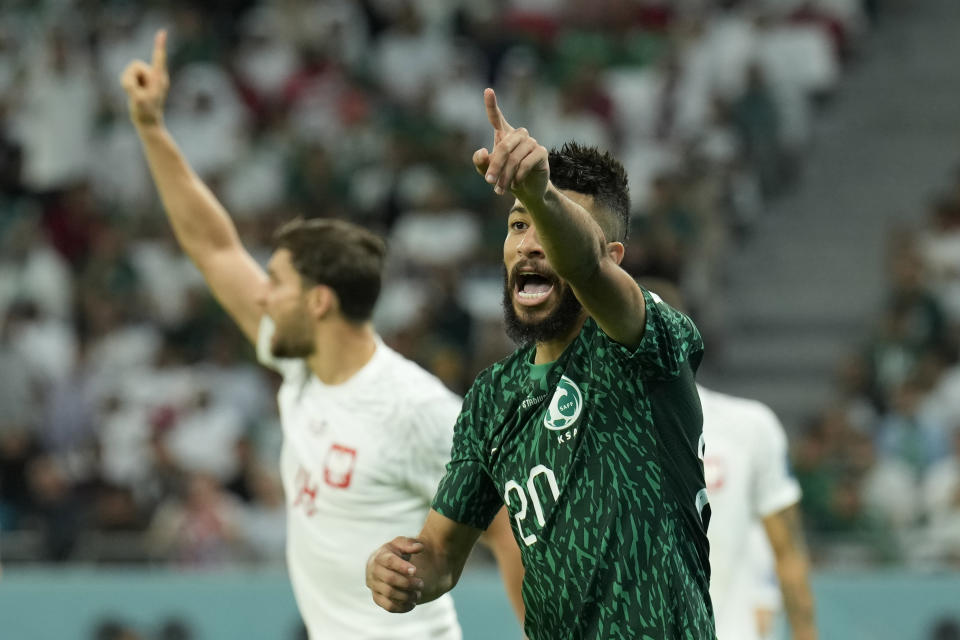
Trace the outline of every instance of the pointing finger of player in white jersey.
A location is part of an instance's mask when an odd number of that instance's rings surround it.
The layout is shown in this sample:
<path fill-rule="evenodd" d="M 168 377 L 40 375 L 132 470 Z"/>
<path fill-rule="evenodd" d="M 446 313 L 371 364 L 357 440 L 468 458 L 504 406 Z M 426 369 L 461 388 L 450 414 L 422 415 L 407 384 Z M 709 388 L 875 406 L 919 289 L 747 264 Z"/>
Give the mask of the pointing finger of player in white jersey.
<path fill-rule="evenodd" d="M 151 65 L 147 64 L 141 60 L 135 60 L 129 63 L 121 75 L 121 82 L 128 96 L 128 106 L 131 119 L 137 126 L 155 124 L 162 120 L 163 106 L 169 86 L 169 77 L 167 68 L 166 45 L 167 32 L 161 29 L 155 34 Z"/>

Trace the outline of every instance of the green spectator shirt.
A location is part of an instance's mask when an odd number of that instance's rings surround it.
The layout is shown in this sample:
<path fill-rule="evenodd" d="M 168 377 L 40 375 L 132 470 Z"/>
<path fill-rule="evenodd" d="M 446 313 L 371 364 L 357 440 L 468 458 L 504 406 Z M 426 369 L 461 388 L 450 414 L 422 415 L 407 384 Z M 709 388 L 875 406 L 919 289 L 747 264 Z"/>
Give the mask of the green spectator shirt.
<path fill-rule="evenodd" d="M 693 377 L 702 355 L 702 340 L 693 322 L 646 291 L 646 329 L 640 345 L 632 350 L 612 341 L 591 318 L 556 362 L 533 366 L 535 346 L 527 346 L 482 372 L 468 393 L 455 429 L 452 457 L 432 505 L 442 516 L 484 530 L 503 503 L 507 504 L 526 570 L 523 592 L 526 609 L 525 631 L 531 640 L 597 639 L 664 640 L 714 640 L 714 621 L 708 592 L 709 572 L 706 526 L 709 518 L 702 462 L 702 413 Z"/>

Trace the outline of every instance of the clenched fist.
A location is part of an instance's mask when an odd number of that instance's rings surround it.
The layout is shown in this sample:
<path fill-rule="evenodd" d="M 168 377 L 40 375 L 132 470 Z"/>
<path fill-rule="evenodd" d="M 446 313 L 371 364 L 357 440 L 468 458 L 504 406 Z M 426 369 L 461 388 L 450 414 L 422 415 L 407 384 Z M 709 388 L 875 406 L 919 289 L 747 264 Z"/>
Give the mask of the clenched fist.
<path fill-rule="evenodd" d="M 128 106 L 131 119 L 136 127 L 142 127 L 162 124 L 164 103 L 169 86 L 169 79 L 166 60 L 166 30 L 159 30 L 155 36 L 151 65 L 138 59 L 129 63 L 121 75 L 121 82 L 128 96 Z"/>
<path fill-rule="evenodd" d="M 410 556 L 423 551 L 423 544 L 415 539 L 404 537 L 397 537 L 392 541 L 383 545 L 370 556 L 366 569 L 366 585 L 371 591 L 374 602 L 383 609 L 395 613 L 403 613 L 412 610 L 420 599 L 425 582 L 416 575 L 417 571 L 416 566 L 410 562 Z"/>

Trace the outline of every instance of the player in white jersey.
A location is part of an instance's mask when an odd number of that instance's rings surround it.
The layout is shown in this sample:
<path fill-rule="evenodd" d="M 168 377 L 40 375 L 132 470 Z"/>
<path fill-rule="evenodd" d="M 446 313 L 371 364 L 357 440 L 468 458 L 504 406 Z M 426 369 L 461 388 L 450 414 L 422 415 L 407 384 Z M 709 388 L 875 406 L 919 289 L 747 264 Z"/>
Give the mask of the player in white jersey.
<path fill-rule="evenodd" d="M 438 380 L 382 343 L 369 321 L 380 289 L 385 246 L 379 237 L 353 224 L 330 220 L 294 221 L 276 232 L 276 248 L 265 273 L 241 245 L 231 218 L 189 166 L 163 124 L 163 104 L 168 86 L 164 31 L 155 40 L 152 64 L 134 60 L 121 77 L 129 98 L 129 108 L 155 182 L 179 244 L 200 269 L 215 296 L 257 348 L 258 359 L 284 376 L 278 396 L 284 440 L 280 464 L 288 517 L 287 561 L 297 603 L 312 639 L 456 640 L 462 637 L 450 598 L 442 598 L 401 619 L 375 606 L 364 586 L 368 551 L 396 529 L 419 531 L 450 454 L 453 429 L 462 402 Z M 519 552 L 503 514 L 487 532 L 515 607 L 519 607 Z"/>
<path fill-rule="evenodd" d="M 774 413 L 762 403 L 715 392 L 698 385 L 704 418 L 703 436 L 705 445 L 704 468 L 712 515 L 709 528 L 711 579 L 710 593 L 714 608 L 718 640 L 762 640 L 758 611 L 772 607 L 768 593 L 769 576 L 765 576 L 764 557 L 771 548 L 793 640 L 812 640 L 816 638 L 812 597 L 809 582 L 809 563 L 804 544 L 799 515 L 800 487 L 788 471 L 786 434 Z M 765 530 L 766 539 L 755 537 L 758 524 Z"/>
<path fill-rule="evenodd" d="M 444 602 L 408 625 L 395 623 L 387 613 L 370 607 L 363 580 L 368 548 L 392 525 L 415 531 L 424 521 L 425 509 L 442 475 L 452 442 L 450 434 L 462 401 L 433 377 L 377 340 L 373 357 L 345 382 L 329 385 L 316 376 L 302 359 L 277 359 L 270 344 L 276 334 L 273 322 L 267 316 L 261 321 L 258 359 L 284 376 L 278 399 L 284 436 L 280 467 L 287 500 L 288 539 L 287 548 L 288 567 L 297 601 L 313 637 L 328 638 L 380 637 L 389 627 L 393 638 L 460 637 L 451 601 Z"/>

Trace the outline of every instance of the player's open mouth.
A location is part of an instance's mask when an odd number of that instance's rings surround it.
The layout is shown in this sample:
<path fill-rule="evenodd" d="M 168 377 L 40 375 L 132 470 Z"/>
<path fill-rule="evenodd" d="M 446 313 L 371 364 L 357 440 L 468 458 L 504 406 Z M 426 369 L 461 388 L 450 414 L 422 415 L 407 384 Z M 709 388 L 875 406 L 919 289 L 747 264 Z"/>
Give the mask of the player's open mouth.
<path fill-rule="evenodd" d="M 515 298 L 519 304 L 526 306 L 535 306 L 546 300 L 550 295 L 554 288 L 553 282 L 548 278 L 540 274 L 531 272 L 517 274 L 515 281 Z"/>

